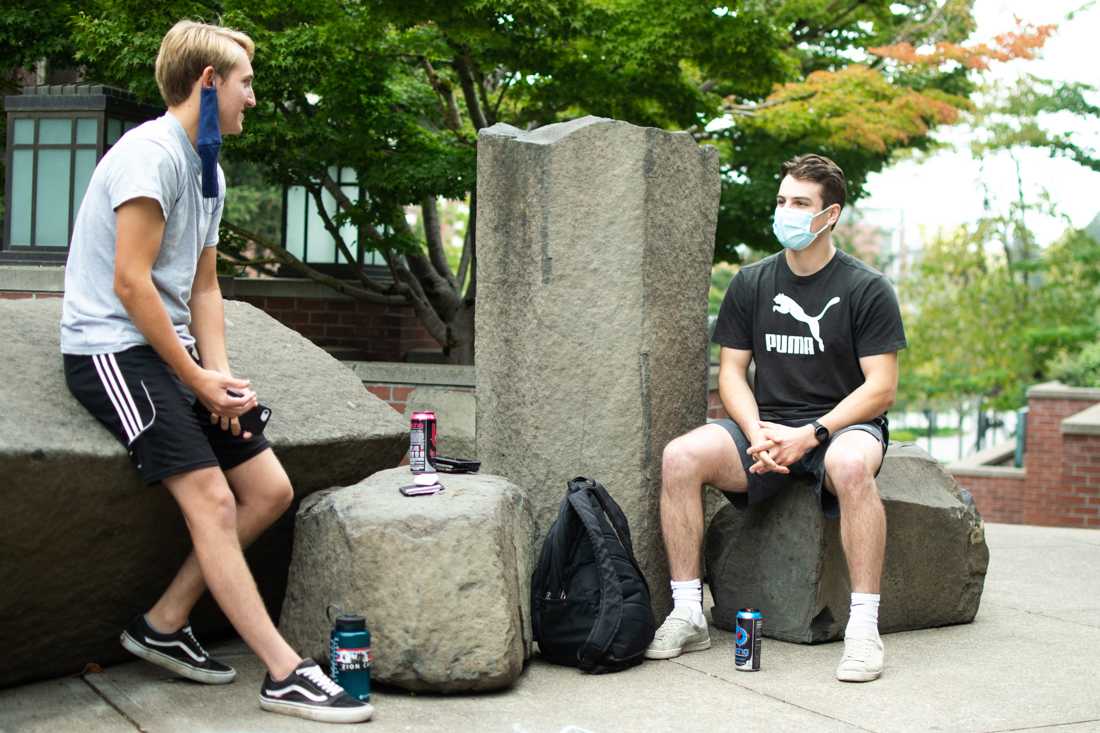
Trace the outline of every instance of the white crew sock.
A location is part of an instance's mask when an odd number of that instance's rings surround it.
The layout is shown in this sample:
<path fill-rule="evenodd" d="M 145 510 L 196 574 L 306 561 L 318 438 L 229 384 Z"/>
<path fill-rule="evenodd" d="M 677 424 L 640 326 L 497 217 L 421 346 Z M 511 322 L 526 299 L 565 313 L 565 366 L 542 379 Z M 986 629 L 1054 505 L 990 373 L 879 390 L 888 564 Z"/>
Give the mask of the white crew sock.
<path fill-rule="evenodd" d="M 674 608 L 685 608 L 690 611 L 692 622 L 697 626 L 702 627 L 706 625 L 702 607 L 702 589 L 701 580 L 697 578 L 692 580 L 682 581 L 671 581 L 672 594 L 674 602 Z"/>
<path fill-rule="evenodd" d="M 850 617 L 846 627 L 845 636 L 865 637 L 878 635 L 878 613 L 880 602 L 880 594 L 851 593 Z"/>

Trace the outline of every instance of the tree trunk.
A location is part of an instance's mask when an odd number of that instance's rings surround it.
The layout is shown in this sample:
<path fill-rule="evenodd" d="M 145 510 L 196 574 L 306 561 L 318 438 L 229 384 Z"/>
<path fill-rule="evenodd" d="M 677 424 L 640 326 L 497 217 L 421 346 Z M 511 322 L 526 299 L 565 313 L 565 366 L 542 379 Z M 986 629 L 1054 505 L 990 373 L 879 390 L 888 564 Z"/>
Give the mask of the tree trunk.
<path fill-rule="evenodd" d="M 475 324 L 475 303 L 465 299 L 447 323 L 450 344 L 443 349 L 448 363 L 453 364 L 474 365 Z"/>

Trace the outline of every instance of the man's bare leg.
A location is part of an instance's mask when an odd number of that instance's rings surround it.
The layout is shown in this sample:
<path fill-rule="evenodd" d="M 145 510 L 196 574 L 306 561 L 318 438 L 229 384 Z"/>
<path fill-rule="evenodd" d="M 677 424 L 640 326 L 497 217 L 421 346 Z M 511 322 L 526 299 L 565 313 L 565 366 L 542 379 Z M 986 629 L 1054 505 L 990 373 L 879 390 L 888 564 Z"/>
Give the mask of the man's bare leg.
<path fill-rule="evenodd" d="M 708 483 L 726 491 L 746 491 L 747 482 L 735 443 L 727 430 L 717 425 L 706 425 L 670 442 L 663 453 L 660 507 L 662 529 L 669 561 L 674 603 L 674 609 L 662 624 L 646 651 L 646 657 L 652 659 L 670 659 L 683 653 L 710 648 L 710 638 L 702 608 L 700 561 L 704 525 L 703 486 Z"/>
<path fill-rule="evenodd" d="M 285 512 L 293 500 L 293 490 L 288 477 L 272 450 L 268 449 L 226 472 L 229 485 L 236 498 L 237 536 L 242 548 L 247 547 Z M 169 586 L 147 614 L 148 622 L 157 630 L 168 633 L 175 631 L 185 625 L 194 606 L 206 590 L 206 583 L 193 550 L 187 557 Z"/>
<path fill-rule="evenodd" d="M 662 463 L 662 490 L 660 498 L 661 525 L 672 579 L 676 581 L 699 578 L 704 525 L 703 486 L 709 484 L 723 491 L 742 492 L 747 491 L 747 479 L 735 444 L 728 431 L 718 425 L 711 424 L 700 427 L 671 441 L 664 449 Z"/>
<path fill-rule="evenodd" d="M 163 481 L 181 508 L 191 535 L 195 556 L 201 573 L 215 600 L 240 636 L 262 661 L 274 679 L 283 679 L 293 671 L 302 659 L 279 634 L 267 612 L 245 560 L 239 539 L 236 501 L 225 476 L 219 468 L 210 467 L 171 477 Z"/>
<path fill-rule="evenodd" d="M 877 627 L 880 585 L 885 551 L 886 515 L 873 477 L 882 460 L 882 446 L 875 437 L 863 430 L 852 430 L 834 438 L 825 454 L 826 488 L 837 495 L 841 513 L 841 538 L 848 566 L 852 591 L 852 603 L 845 635 L 845 652 L 835 674 L 841 681 L 862 682 L 878 679 L 884 667 L 884 651 Z"/>
<path fill-rule="evenodd" d="M 841 539 L 847 562 L 853 592 L 879 594 L 885 550 L 886 524 L 885 512 L 874 478 L 882 459 L 882 444 L 872 435 L 862 430 L 852 430 L 836 437 L 830 444 L 825 457 L 826 488 L 836 494 L 840 507 Z"/>

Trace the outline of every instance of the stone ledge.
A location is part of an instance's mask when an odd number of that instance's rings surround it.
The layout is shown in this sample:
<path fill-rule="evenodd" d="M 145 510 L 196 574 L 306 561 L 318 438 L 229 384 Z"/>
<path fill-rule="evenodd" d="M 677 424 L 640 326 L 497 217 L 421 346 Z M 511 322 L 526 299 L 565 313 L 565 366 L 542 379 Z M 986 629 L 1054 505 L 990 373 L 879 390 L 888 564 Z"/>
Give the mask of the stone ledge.
<path fill-rule="evenodd" d="M 436 364 L 415 364 L 400 362 L 347 361 L 343 363 L 354 372 L 366 384 L 379 383 L 440 386 L 467 387 L 473 389 L 476 385 L 476 370 L 475 366 Z"/>
<path fill-rule="evenodd" d="M 1061 433 L 1071 435 L 1100 435 L 1100 403 L 1064 419 L 1061 423 Z"/>
<path fill-rule="evenodd" d="M 1080 401 L 1100 402 L 1100 388 L 1089 388 L 1073 387 L 1057 382 L 1048 382 L 1035 385 L 1028 389 L 1027 398 L 1082 400 Z"/>
<path fill-rule="evenodd" d="M 64 281 L 65 269 L 63 265 L 50 266 L 20 265 L 0 265 L 0 291 L 26 291 L 58 293 L 64 292 Z"/>
<path fill-rule="evenodd" d="M 945 469 L 954 476 L 992 477 L 999 477 L 1021 479 L 1025 478 L 1024 468 L 1000 465 L 1007 458 L 1015 455 L 1015 440 L 1003 442 L 986 449 L 964 459 L 949 464 Z"/>

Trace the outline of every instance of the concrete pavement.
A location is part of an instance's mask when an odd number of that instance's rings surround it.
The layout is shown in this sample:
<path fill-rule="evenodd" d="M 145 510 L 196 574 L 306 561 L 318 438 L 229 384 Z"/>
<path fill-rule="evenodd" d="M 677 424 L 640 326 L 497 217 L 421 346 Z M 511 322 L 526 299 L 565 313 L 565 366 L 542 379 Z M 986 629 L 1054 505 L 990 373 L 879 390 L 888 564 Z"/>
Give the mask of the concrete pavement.
<path fill-rule="evenodd" d="M 761 673 L 736 673 L 732 659 L 732 634 L 712 629 L 712 649 L 610 675 L 591 676 L 534 660 L 514 688 L 500 693 L 446 697 L 414 695 L 395 689 L 379 690 L 371 697 L 377 712 L 365 731 L 499 731 L 503 733 L 614 733 L 621 731 L 1014 731 L 1048 730 L 1054 733 L 1100 732 L 1100 531 L 986 524 L 991 560 L 981 608 L 973 624 L 885 636 L 888 669 L 881 680 L 866 685 L 842 684 L 832 678 L 842 645 L 802 646 L 765 639 Z M 256 702 L 263 668 L 238 641 L 217 648 L 239 671 L 238 681 L 228 686 L 208 687 L 186 682 L 141 661 L 119 665 L 97 673 L 0 690 L 0 733 L 134 733 L 333 731 L 339 728 L 263 713 Z"/>

